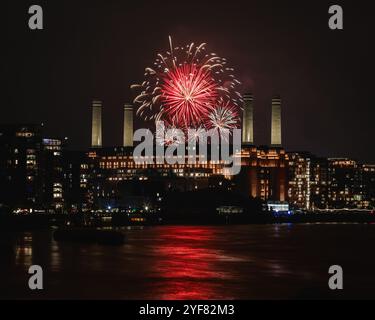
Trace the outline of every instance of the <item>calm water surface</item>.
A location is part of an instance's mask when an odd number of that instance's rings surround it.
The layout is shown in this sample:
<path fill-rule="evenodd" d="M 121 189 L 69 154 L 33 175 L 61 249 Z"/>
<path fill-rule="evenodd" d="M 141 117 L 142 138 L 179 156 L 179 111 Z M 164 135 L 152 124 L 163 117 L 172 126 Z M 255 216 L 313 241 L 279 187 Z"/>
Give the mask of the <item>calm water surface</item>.
<path fill-rule="evenodd" d="M 26 232 L 14 234 L 2 233 L 0 243 L 1 279 L 0 286 L 0 298 L 65 299 L 246 299 L 333 298 L 375 298 L 375 260 L 374 256 L 375 234 L 375 225 L 363 224 L 287 224 L 283 225 L 209 226 L 166 226 L 120 229 L 128 236 L 124 246 L 110 246 L 58 243 L 53 240 L 51 231 Z M 344 272 L 344 289 L 341 293 L 328 290 L 328 267 L 334 264 L 342 265 Z M 44 272 L 44 291 L 32 292 L 28 289 L 28 267 L 32 264 L 42 265 Z"/>

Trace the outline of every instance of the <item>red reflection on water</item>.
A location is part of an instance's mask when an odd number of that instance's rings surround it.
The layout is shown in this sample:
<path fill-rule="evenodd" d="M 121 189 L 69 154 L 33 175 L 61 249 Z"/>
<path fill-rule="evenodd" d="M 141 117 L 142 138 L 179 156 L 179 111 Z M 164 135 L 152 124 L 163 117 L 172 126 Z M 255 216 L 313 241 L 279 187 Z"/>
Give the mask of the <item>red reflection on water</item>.
<path fill-rule="evenodd" d="M 161 288 L 156 288 L 159 294 L 160 299 L 210 299 L 231 298 L 222 288 L 220 280 L 231 278 L 231 274 L 226 269 L 222 262 L 226 260 L 223 256 L 223 251 L 218 248 L 213 247 L 212 243 L 217 241 L 218 234 L 209 228 L 193 226 L 193 227 L 186 226 L 177 228 L 171 227 L 164 233 L 159 235 L 163 241 L 154 247 L 154 253 L 158 258 L 152 269 L 153 276 L 163 279 Z"/>

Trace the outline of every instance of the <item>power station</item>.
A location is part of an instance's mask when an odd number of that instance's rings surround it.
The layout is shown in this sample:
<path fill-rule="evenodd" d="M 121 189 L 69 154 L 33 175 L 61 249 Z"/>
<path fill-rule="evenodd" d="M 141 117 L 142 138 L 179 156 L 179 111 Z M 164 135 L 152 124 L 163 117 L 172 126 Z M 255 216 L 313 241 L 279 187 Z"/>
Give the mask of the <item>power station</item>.
<path fill-rule="evenodd" d="M 242 146 L 254 146 L 254 96 L 250 93 L 248 93 L 243 96 L 244 103 L 243 104 L 242 129 Z M 280 96 L 276 96 L 272 98 L 271 125 L 271 147 L 282 147 L 281 100 Z M 93 100 L 92 105 L 92 137 L 91 148 L 102 148 L 102 102 L 99 100 Z M 133 106 L 129 103 L 124 103 L 123 126 L 123 147 L 133 147 L 133 134 L 134 130 L 133 123 Z"/>
<path fill-rule="evenodd" d="M 271 140 L 269 146 L 255 146 L 254 141 L 254 99 L 252 94 L 244 94 L 242 146 L 233 150 L 233 156 L 240 158 L 241 171 L 236 175 L 230 175 L 227 169 L 229 164 L 222 160 L 215 161 L 210 158 L 204 161 L 197 157 L 195 163 L 182 162 L 172 163 L 164 162 L 158 163 L 149 155 L 145 163 L 134 157 L 133 132 L 133 106 L 127 103 L 123 103 L 121 121 L 123 125 L 122 142 L 119 146 L 103 147 L 102 140 L 102 126 L 103 104 L 99 99 L 91 102 L 92 130 L 91 149 L 84 151 L 65 151 L 65 139 L 42 136 L 41 127 L 23 124 L 6 126 L 0 126 L 0 140 L 3 146 L 12 146 L 2 150 L 2 157 L 7 179 L 0 181 L 4 193 L 2 199 L 15 206 L 21 203 L 28 204 L 32 201 L 38 209 L 53 208 L 57 213 L 66 207 L 72 212 L 80 211 L 85 212 L 103 211 L 109 208 L 150 208 L 150 203 L 156 203 L 165 195 L 172 191 L 218 190 L 238 192 L 247 198 L 251 197 L 267 201 L 267 206 L 275 205 L 276 210 L 284 210 L 285 201 L 299 208 L 322 210 L 329 208 L 370 208 L 374 202 L 374 187 L 375 165 L 361 163 L 345 158 L 330 158 L 318 157 L 303 151 L 286 152 L 282 146 L 281 103 L 280 97 L 273 97 L 271 105 Z M 348 176 L 351 181 L 348 187 Z"/>
<path fill-rule="evenodd" d="M 138 163 L 133 160 L 133 106 L 128 103 L 124 104 L 123 111 L 123 143 L 121 147 L 115 147 L 101 148 L 101 127 L 102 103 L 98 101 L 93 102 L 92 115 L 93 119 L 92 138 L 92 147 L 89 156 L 92 168 L 96 168 L 95 172 L 99 172 L 97 177 L 92 177 L 97 190 L 94 194 L 98 200 L 104 198 L 108 203 L 108 196 L 114 197 L 118 191 L 118 184 L 127 181 L 147 181 L 154 180 L 160 187 L 160 192 L 171 190 L 187 191 L 205 188 L 214 188 L 231 182 L 242 193 L 247 196 L 260 198 L 266 200 L 285 201 L 287 197 L 287 172 L 288 156 L 281 146 L 281 97 L 273 97 L 272 102 L 271 135 L 271 146 L 254 146 L 254 98 L 251 93 L 243 95 L 242 148 L 234 153 L 241 156 L 241 173 L 235 176 L 228 175 L 227 164 L 221 160 L 202 163 L 198 159 L 194 165 L 182 163 L 172 164 L 165 163 L 157 164 L 153 160 L 149 163 Z"/>

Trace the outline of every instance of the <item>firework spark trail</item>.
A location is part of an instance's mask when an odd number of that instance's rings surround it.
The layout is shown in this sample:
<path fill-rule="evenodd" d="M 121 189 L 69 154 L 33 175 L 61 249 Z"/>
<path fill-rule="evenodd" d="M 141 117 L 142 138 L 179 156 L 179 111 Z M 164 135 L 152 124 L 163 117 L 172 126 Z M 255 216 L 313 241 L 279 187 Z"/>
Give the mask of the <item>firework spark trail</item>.
<path fill-rule="evenodd" d="M 233 74 L 233 68 L 227 67 L 227 61 L 214 53 L 207 54 L 205 42 L 197 46 L 192 43 L 186 46 L 174 47 L 170 36 L 169 39 L 169 51 L 157 54 L 153 67 L 146 67 L 144 75 L 145 79 L 142 84 L 130 86 L 139 92 L 133 102 L 138 105 L 137 115 L 145 120 L 166 121 L 186 130 L 190 127 L 206 126 L 207 120 L 210 114 L 214 113 L 219 101 L 225 101 L 230 102 L 232 108 L 241 108 L 243 100 L 236 88 L 240 83 Z"/>
<path fill-rule="evenodd" d="M 185 136 L 183 131 L 175 126 L 171 125 L 166 125 L 168 126 L 163 126 L 158 129 L 160 130 L 156 130 L 156 140 L 159 145 L 166 146 L 170 146 L 172 145 L 176 146 L 185 143 Z"/>
<path fill-rule="evenodd" d="M 199 127 L 192 129 L 191 128 L 188 132 L 188 136 L 187 141 L 194 144 L 199 142 L 203 137 L 203 140 L 206 136 L 206 129 L 201 124 Z"/>
<path fill-rule="evenodd" d="M 210 113 L 206 122 L 206 127 L 210 129 L 218 130 L 221 135 L 238 127 L 240 119 L 239 114 L 236 107 L 230 104 L 230 102 L 226 102 L 220 104 Z"/>
<path fill-rule="evenodd" d="M 162 98 L 165 103 L 164 111 L 167 117 L 179 126 L 198 126 L 213 108 L 217 96 L 217 85 L 212 79 L 208 70 L 197 68 L 195 65 L 186 64 L 175 69 L 167 74 L 164 80 Z"/>

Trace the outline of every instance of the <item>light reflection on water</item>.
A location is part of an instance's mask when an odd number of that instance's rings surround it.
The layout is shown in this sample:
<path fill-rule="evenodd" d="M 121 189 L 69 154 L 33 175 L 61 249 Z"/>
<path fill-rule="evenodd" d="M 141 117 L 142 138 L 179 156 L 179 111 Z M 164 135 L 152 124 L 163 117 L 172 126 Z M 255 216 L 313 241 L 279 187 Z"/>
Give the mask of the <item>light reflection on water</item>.
<path fill-rule="evenodd" d="M 317 290 L 326 294 L 328 266 L 336 263 L 345 265 L 356 281 L 352 283 L 352 290 L 357 290 L 356 285 L 364 292 L 374 292 L 374 281 L 365 281 L 374 278 L 371 273 L 375 267 L 374 257 L 368 254 L 368 243 L 375 243 L 375 225 L 323 225 L 299 225 L 200 226 L 168 226 L 122 229 L 128 239 L 123 246 L 106 246 L 82 244 L 57 243 L 52 238 L 52 232 L 44 231 L 19 233 L 10 237 L 13 253 L 6 255 L 4 251 L 0 251 L 0 259 L 8 262 L 1 266 L 9 276 L 4 281 L 7 297 L 20 298 L 28 298 L 30 293 L 25 287 L 27 279 L 26 271 L 31 264 L 39 264 L 43 267 L 46 278 L 45 287 L 40 297 L 55 298 L 150 299 L 214 299 L 295 298 Z"/>
<path fill-rule="evenodd" d="M 220 261 L 241 261 L 242 259 L 225 253 L 222 249 L 214 248 L 208 248 L 205 244 L 215 240 L 216 235 L 214 231 L 206 228 L 196 227 L 184 227 L 183 231 L 177 228 L 170 228 L 169 232 L 164 237 L 166 244 L 153 248 L 154 253 L 158 258 L 153 268 L 156 278 L 160 278 L 164 280 L 164 285 L 171 290 L 161 289 L 160 295 L 161 299 L 198 299 L 203 298 L 207 299 L 222 298 L 232 298 L 231 296 L 219 291 L 216 284 L 225 281 L 230 281 L 234 276 L 230 269 L 222 268 Z M 203 281 L 206 286 L 201 286 Z"/>
<path fill-rule="evenodd" d="M 15 264 L 21 266 L 31 265 L 32 263 L 32 255 L 33 251 L 32 244 L 32 235 L 29 231 L 28 233 L 26 233 L 18 239 L 18 241 L 15 246 Z"/>

